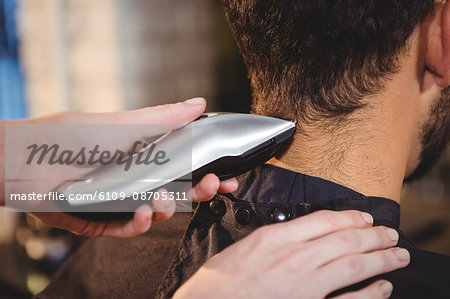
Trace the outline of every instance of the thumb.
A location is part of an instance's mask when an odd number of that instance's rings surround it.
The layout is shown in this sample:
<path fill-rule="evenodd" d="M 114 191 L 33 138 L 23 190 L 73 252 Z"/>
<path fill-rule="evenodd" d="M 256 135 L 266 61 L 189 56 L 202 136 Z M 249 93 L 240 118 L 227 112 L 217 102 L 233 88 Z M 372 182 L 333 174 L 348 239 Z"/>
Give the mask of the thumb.
<path fill-rule="evenodd" d="M 204 111 L 206 107 L 206 101 L 202 98 L 194 98 L 186 101 L 173 104 L 160 105 L 131 111 L 127 111 L 97 114 L 97 121 L 107 124 L 165 124 L 182 125 L 192 121 L 199 117 Z"/>
<path fill-rule="evenodd" d="M 202 98 L 194 98 L 186 101 L 173 104 L 162 105 L 129 111 L 125 111 L 104 113 L 86 113 L 72 112 L 63 115 L 64 121 L 56 121 L 56 123 L 63 123 L 102 125 L 113 125 L 110 129 L 115 130 L 113 135 L 108 132 L 108 137 L 105 141 L 104 134 L 104 130 L 109 130 L 108 127 L 97 127 L 89 132 L 89 134 L 78 134 L 102 144 L 104 147 L 110 143 L 114 148 L 123 150 L 125 145 L 127 148 L 136 141 L 147 137 L 156 136 L 178 128 L 198 118 L 204 111 L 206 107 L 206 101 Z M 123 129 L 118 129 L 117 125 L 138 125 L 136 126 L 124 126 Z M 84 132 L 85 128 L 80 126 L 80 130 Z"/>

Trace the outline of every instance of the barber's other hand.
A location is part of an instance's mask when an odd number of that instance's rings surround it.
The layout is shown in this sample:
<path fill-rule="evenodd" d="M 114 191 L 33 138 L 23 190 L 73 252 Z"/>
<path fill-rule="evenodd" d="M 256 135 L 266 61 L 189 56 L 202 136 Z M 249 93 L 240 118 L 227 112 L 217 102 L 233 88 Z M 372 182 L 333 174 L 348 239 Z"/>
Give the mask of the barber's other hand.
<path fill-rule="evenodd" d="M 47 124 L 52 123 L 58 124 L 64 123 L 111 124 L 169 124 L 174 128 L 197 119 L 204 111 L 207 103 L 201 98 L 195 98 L 184 102 L 146 108 L 138 110 L 107 113 L 93 113 L 65 112 L 38 118 L 16 121 L 21 123 L 36 124 L 43 123 Z M 92 222 L 77 218 L 66 213 L 50 212 L 28 213 L 39 221 L 49 225 L 67 230 L 79 235 L 99 237 L 103 236 L 118 237 L 133 237 L 147 231 L 151 225 L 170 218 L 174 212 L 153 212 L 149 205 L 144 205 L 138 208 L 132 220 L 109 223 L 102 223 Z M 218 192 L 228 193 L 237 190 L 238 182 L 233 178 L 222 182 L 213 174 L 208 174 L 190 191 L 193 201 L 204 201 L 209 200 Z M 130 140 L 140 140 L 145 132 L 133 132 L 134 136 L 128 136 Z M 124 145 L 114 143 L 114 146 L 129 146 L 129 141 L 123 141 Z"/>
<path fill-rule="evenodd" d="M 357 211 L 320 211 L 285 223 L 268 225 L 257 230 L 245 238 L 227 248 L 204 264 L 188 281 L 177 290 L 174 298 L 210 298 L 213 293 L 215 298 L 323 298 L 335 291 L 362 281 L 369 278 L 407 266 L 410 259 L 407 249 L 395 248 L 398 241 L 398 232 L 381 226 L 372 227 L 372 217 L 368 214 Z M 335 298 L 388 298 L 392 291 L 392 284 L 384 280 L 379 280 L 360 290 L 342 295 Z"/>

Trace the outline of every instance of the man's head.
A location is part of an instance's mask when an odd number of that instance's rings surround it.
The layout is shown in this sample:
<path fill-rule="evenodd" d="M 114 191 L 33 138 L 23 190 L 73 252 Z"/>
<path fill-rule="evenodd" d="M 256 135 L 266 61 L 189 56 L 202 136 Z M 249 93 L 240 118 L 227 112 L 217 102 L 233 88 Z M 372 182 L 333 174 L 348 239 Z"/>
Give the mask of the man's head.
<path fill-rule="evenodd" d="M 443 89 L 450 84 L 450 8 L 444 3 L 436 4 L 434 0 L 406 0 L 390 1 L 384 0 L 348 1 L 316 0 L 285 0 L 273 1 L 251 0 L 223 0 L 231 27 L 248 69 L 254 97 L 253 109 L 255 113 L 299 121 L 300 127 L 315 124 L 326 126 L 345 126 L 355 114 L 375 106 L 382 109 L 399 107 L 398 117 L 409 125 L 402 129 L 404 134 L 417 134 L 411 142 L 406 175 L 414 172 L 413 179 L 421 174 L 444 147 L 449 125 L 449 92 Z M 404 106 L 413 105 L 401 112 L 401 105 L 381 103 L 378 96 L 387 91 L 391 96 L 396 93 Z M 402 72 L 411 74 L 412 82 L 396 80 L 395 89 L 390 85 Z"/>

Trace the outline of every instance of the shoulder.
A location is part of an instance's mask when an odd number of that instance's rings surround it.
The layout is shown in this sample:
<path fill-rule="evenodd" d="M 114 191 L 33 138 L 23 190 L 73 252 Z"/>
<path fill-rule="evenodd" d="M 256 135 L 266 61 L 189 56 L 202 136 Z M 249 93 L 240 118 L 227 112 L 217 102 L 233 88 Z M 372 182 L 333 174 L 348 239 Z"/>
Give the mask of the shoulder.
<path fill-rule="evenodd" d="M 37 298 L 99 298 L 106 297 L 111 298 L 144 297 L 148 298 L 153 297 L 178 247 L 184 232 L 191 218 L 192 213 L 176 213 L 172 218 L 152 227 L 148 233 L 131 239 L 99 238 L 87 240 L 60 269 L 50 284 Z"/>

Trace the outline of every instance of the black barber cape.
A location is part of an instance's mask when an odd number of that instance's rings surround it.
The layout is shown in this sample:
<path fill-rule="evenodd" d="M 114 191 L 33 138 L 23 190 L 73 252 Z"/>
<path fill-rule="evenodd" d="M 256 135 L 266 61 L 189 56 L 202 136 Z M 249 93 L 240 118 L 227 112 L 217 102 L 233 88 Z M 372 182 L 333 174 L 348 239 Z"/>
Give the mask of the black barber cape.
<path fill-rule="evenodd" d="M 179 286 L 187 280 L 203 263 L 226 247 L 246 236 L 260 226 L 276 222 L 288 220 L 305 215 L 319 209 L 348 210 L 354 209 L 370 213 L 374 218 L 374 225 L 382 225 L 394 228 L 399 231 L 400 237 L 398 246 L 409 249 L 411 261 L 408 267 L 368 280 L 338 292 L 358 289 L 380 278 L 393 282 L 394 288 L 391 298 L 450 298 L 450 257 L 417 249 L 399 229 L 400 207 L 396 202 L 384 198 L 368 197 L 335 183 L 268 165 L 263 165 L 239 177 L 239 188 L 235 193 L 218 195 L 211 201 L 199 204 L 193 216 L 189 213 L 178 213 L 171 219 L 160 224 L 153 226 L 147 234 L 131 239 L 116 239 L 108 238 L 90 239 L 73 255 L 57 274 L 49 286 L 37 298 L 164 298 L 171 297 Z"/>

